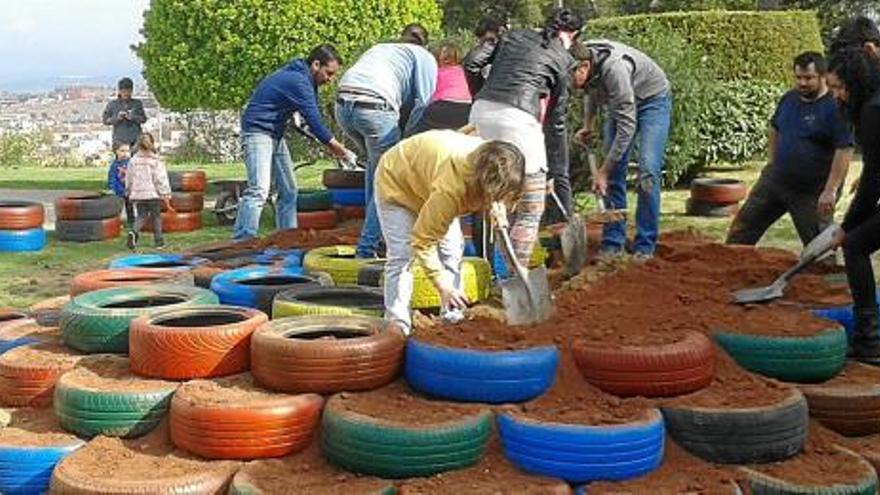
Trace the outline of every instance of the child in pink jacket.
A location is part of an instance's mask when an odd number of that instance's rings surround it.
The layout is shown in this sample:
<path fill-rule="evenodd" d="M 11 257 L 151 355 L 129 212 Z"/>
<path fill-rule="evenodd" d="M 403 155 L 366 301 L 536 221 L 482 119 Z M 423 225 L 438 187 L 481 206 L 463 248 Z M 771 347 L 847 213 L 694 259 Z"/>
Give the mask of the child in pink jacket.
<path fill-rule="evenodd" d="M 127 196 L 132 203 L 136 214 L 136 218 L 132 230 L 128 232 L 127 244 L 130 250 L 136 249 L 140 232 L 147 221 L 151 219 L 152 223 L 155 247 L 160 249 L 165 247 L 163 238 L 161 214 L 163 202 L 168 211 L 174 212 L 170 204 L 171 191 L 165 166 L 158 155 L 156 150 L 153 136 L 145 131 L 138 139 L 136 144 L 137 154 L 131 158 L 125 178 L 125 185 Z"/>

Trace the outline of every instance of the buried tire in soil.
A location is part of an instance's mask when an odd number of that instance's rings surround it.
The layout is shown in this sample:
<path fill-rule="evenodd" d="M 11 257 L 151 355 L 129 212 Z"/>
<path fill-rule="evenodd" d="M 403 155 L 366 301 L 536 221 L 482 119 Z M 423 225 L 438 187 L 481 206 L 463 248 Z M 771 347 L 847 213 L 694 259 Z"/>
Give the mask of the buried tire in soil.
<path fill-rule="evenodd" d="M 0 445 L 0 493 L 15 495 L 25 495 L 43 493 L 48 491 L 53 470 L 57 463 L 85 444 L 81 440 L 67 445 L 61 446 L 21 447 Z"/>
<path fill-rule="evenodd" d="M 651 346 L 607 346 L 600 342 L 592 342 L 582 339 L 575 341 L 573 348 L 574 357 L 585 379 L 595 386 L 607 392 L 620 396 L 668 397 L 687 394 L 702 389 L 710 383 L 714 373 L 715 357 L 714 344 L 702 333 L 690 332 L 682 340 L 670 344 Z"/>
<path fill-rule="evenodd" d="M 485 410 L 464 416 L 457 420 L 434 425 L 412 427 L 345 410 L 341 405 L 340 395 L 329 399 L 322 418 L 321 433 L 321 448 L 324 455 L 330 462 L 352 472 L 367 474 L 393 479 L 426 476 L 446 471 L 465 468 L 476 464 L 484 452 L 491 433 L 491 412 Z"/>
<path fill-rule="evenodd" d="M 742 468 L 743 473 L 747 476 L 747 483 L 750 494 L 757 495 L 876 495 L 878 486 L 878 478 L 873 466 L 867 461 L 857 454 L 840 447 L 835 447 L 842 452 L 850 456 L 850 461 L 864 467 L 865 475 L 862 479 L 846 484 L 835 484 L 823 486 L 806 486 L 773 477 L 749 468 Z"/>
<path fill-rule="evenodd" d="M 809 383 L 825 381 L 833 377 L 846 365 L 847 340 L 845 331 L 838 327 L 807 337 L 781 337 L 741 334 L 723 331 L 713 332 L 713 338 L 742 367 L 759 374 L 785 381 Z"/>
<path fill-rule="evenodd" d="M 253 331 L 269 320 L 265 314 L 257 310 L 228 306 L 201 306 L 160 312 L 142 316 L 132 321 L 130 328 L 130 353 L 132 370 L 143 376 L 175 380 L 183 380 L 224 376 L 246 371 L 250 365 L 250 341 Z"/>
<path fill-rule="evenodd" d="M 407 343 L 404 372 L 407 382 L 416 390 L 434 396 L 458 401 L 496 403 L 519 402 L 528 400 L 544 393 L 553 382 L 559 359 L 559 352 L 554 346 L 548 346 L 516 351 L 481 351 L 451 348 L 432 345 L 410 338 Z"/>
<path fill-rule="evenodd" d="M 801 387 L 801 389 L 808 403 L 811 418 L 818 420 L 822 425 L 843 435 L 850 436 L 864 436 L 880 433 L 880 383 L 869 385 L 829 385 L 821 384 Z M 851 366 L 862 367 L 873 370 L 872 366 L 854 362 Z"/>
<path fill-rule="evenodd" d="M 787 399 L 773 406 L 742 409 L 715 409 L 696 407 L 664 406 L 662 410 L 668 432 L 675 441 L 690 453 L 710 462 L 725 464 L 741 464 L 774 462 L 784 460 L 797 455 L 805 444 L 808 425 L 808 410 L 806 400 L 799 391 L 794 390 Z"/>
<path fill-rule="evenodd" d="M 382 319 L 354 316 L 301 316 L 275 320 L 259 328 L 252 337 L 252 373 L 256 382 L 269 389 L 291 393 L 307 392 L 330 393 L 342 391 L 369 390 L 388 384 L 398 376 L 402 365 L 405 340 L 400 332 L 386 327 Z"/>

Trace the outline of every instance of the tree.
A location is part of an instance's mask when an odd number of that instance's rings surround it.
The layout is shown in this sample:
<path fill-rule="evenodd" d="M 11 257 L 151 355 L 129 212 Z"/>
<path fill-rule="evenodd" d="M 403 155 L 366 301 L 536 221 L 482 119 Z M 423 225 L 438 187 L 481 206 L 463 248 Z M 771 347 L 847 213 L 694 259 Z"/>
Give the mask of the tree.
<path fill-rule="evenodd" d="M 880 14 L 880 4 L 875 0 L 781 0 L 781 4 L 787 8 L 793 9 L 816 10 L 819 16 L 822 27 L 822 34 L 827 46 L 835 30 L 844 22 L 850 18 L 863 15 L 872 16 L 876 19 Z"/>
<path fill-rule="evenodd" d="M 422 22 L 435 37 L 440 27 L 441 12 L 434 0 L 152 0 L 150 9 L 145 13 L 144 42 L 133 48 L 144 64 L 144 76 L 162 107 L 178 111 L 238 109 L 243 105 L 260 79 L 293 58 L 307 55 L 311 48 L 322 43 L 333 43 L 347 63 L 375 42 L 396 38 L 403 26 L 411 22 Z"/>

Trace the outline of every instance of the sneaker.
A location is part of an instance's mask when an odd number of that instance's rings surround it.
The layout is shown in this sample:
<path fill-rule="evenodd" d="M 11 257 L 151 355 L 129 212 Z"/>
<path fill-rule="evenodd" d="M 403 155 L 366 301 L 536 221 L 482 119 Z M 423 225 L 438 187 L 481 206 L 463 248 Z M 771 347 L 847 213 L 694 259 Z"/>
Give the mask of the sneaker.
<path fill-rule="evenodd" d="M 633 254 L 633 261 L 637 263 L 644 263 L 654 258 L 654 255 L 651 253 L 638 252 Z"/>
<path fill-rule="evenodd" d="M 127 234 L 127 246 L 130 250 L 134 251 L 137 247 L 138 236 L 136 232 L 130 230 Z"/>
<path fill-rule="evenodd" d="M 597 259 L 601 261 L 612 261 L 624 258 L 625 252 L 621 249 L 608 248 L 602 247 L 597 254 Z"/>
<path fill-rule="evenodd" d="M 154 244 L 154 248 L 158 250 L 164 250 L 166 246 L 165 242 L 164 241 L 160 241 L 160 242 Z"/>

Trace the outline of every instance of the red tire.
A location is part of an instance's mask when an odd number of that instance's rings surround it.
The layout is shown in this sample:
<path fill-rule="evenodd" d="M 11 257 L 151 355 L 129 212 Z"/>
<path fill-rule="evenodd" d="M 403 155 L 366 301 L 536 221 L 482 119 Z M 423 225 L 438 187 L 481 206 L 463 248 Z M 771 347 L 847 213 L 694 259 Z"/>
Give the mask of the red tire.
<path fill-rule="evenodd" d="M 187 271 L 164 269 L 116 269 L 100 270 L 79 274 L 70 281 L 70 295 L 75 296 L 83 293 L 106 288 L 157 283 L 181 283 L 189 285 L 193 285 L 193 275 Z"/>
<path fill-rule="evenodd" d="M 712 379 L 715 365 L 715 349 L 709 338 L 699 332 L 688 332 L 683 339 L 670 344 L 656 345 L 611 347 L 598 342 L 578 340 L 574 343 L 573 350 L 575 359 L 586 380 L 600 389 L 619 396 L 670 397 L 694 392 L 708 386 Z"/>
<path fill-rule="evenodd" d="M 716 205 L 727 205 L 737 203 L 744 199 L 747 193 L 747 188 L 744 182 L 739 180 L 720 178 L 722 179 L 698 178 L 691 181 L 691 199 L 699 202 L 710 203 Z"/>
<path fill-rule="evenodd" d="M 845 436 L 865 436 L 880 433 L 880 383 L 867 385 L 863 384 L 835 385 L 822 384 L 802 386 L 801 389 L 808 403 L 811 418 L 818 420 L 822 425 Z M 849 367 L 863 367 L 869 370 L 874 370 L 869 364 L 853 363 Z"/>
<path fill-rule="evenodd" d="M 363 189 L 365 186 L 365 171 L 333 169 L 327 169 L 323 171 L 322 182 L 325 188 L 332 189 L 336 188 L 347 189 Z"/>
<path fill-rule="evenodd" d="M 336 209 L 340 221 L 345 221 L 365 218 L 365 207 L 357 206 L 337 206 Z"/>
<path fill-rule="evenodd" d="M 54 201 L 55 214 L 57 220 L 101 220 L 113 217 L 118 217 L 121 213 L 123 206 L 123 200 L 115 196 L 96 193 L 84 193 L 82 194 L 72 195 L 59 198 Z"/>
<path fill-rule="evenodd" d="M 739 204 L 737 203 L 719 205 L 715 204 L 698 201 L 691 198 L 686 201 L 686 214 L 690 216 L 696 216 L 712 218 L 723 218 L 735 216 L 739 210 Z"/>
<path fill-rule="evenodd" d="M 248 370 L 250 366 L 250 346 L 251 334 L 269 319 L 263 312 L 247 308 L 214 305 L 167 311 L 142 316 L 132 321 L 129 333 L 129 354 L 132 371 L 143 376 L 174 380 L 217 377 L 240 373 Z"/>
<path fill-rule="evenodd" d="M 49 407 L 52 403 L 55 384 L 62 374 L 73 369 L 82 357 L 57 343 L 46 342 L 38 344 L 17 347 L 0 355 L 0 405 L 12 407 Z"/>
<path fill-rule="evenodd" d="M 189 232 L 201 229 L 202 225 L 201 212 L 191 212 L 187 213 L 181 212 L 165 212 L 161 214 L 162 220 L 162 227 L 163 233 Z M 143 232 L 152 232 L 152 225 L 149 221 L 144 224 Z"/>
<path fill-rule="evenodd" d="M 173 192 L 170 200 L 172 208 L 177 212 L 184 213 L 199 212 L 204 209 L 204 192 Z M 161 208 L 163 213 L 168 211 L 163 201 Z"/>
<path fill-rule="evenodd" d="M 384 326 L 381 319 L 355 316 L 301 316 L 275 320 L 257 330 L 252 341 L 252 372 L 256 382 L 269 389 L 291 393 L 313 392 L 322 393 L 375 389 L 387 384 L 399 376 L 402 367 L 405 341 L 400 333 Z M 333 338 L 324 339 L 325 335 Z"/>
<path fill-rule="evenodd" d="M 305 230 L 327 230 L 335 228 L 338 222 L 336 210 L 323 210 L 325 211 L 305 212 L 298 212 L 297 217 L 298 229 Z"/>
<path fill-rule="evenodd" d="M 206 172 L 199 170 L 192 171 L 170 172 L 168 174 L 170 185 L 173 191 L 178 192 L 205 192 L 207 185 L 207 181 Z"/>
<path fill-rule="evenodd" d="M 323 399 L 317 394 L 294 395 L 274 394 L 260 390 L 253 385 L 248 375 L 238 375 L 234 377 L 209 381 L 193 381 L 179 387 L 172 400 L 170 414 L 170 428 L 172 441 L 177 447 L 209 459 L 250 459 L 285 456 L 303 450 L 311 443 L 320 418 Z"/>
<path fill-rule="evenodd" d="M 22 201 L 0 201 L 0 230 L 23 230 L 42 227 L 44 222 L 44 208 L 42 204 L 38 203 Z"/>

